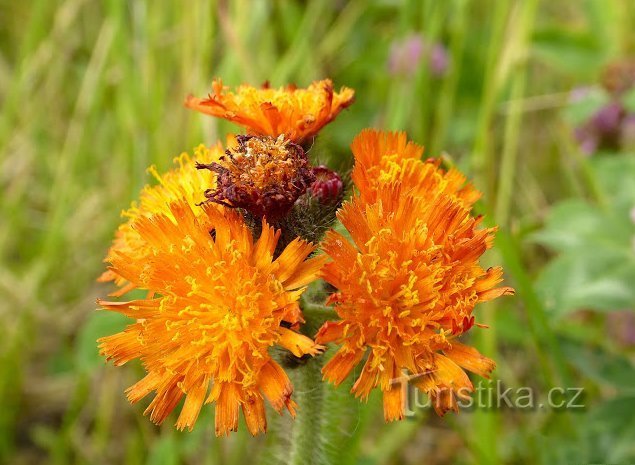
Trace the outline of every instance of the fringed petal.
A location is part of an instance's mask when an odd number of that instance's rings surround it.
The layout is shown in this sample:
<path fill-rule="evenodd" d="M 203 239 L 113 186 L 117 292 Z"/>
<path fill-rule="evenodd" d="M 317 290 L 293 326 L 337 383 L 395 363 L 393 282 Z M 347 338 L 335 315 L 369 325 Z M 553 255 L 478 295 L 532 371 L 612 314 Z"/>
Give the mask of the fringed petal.
<path fill-rule="evenodd" d="M 314 281 L 319 274 L 321 270 L 328 258 L 326 255 L 319 255 L 309 259 L 299 264 L 291 276 L 290 276 L 283 282 L 285 289 L 290 290 L 296 289 L 306 285 Z"/>
<path fill-rule="evenodd" d="M 354 90 L 343 87 L 339 92 L 334 92 L 332 82 L 327 79 L 315 82 L 305 89 L 289 86 L 273 89 L 268 86 L 259 89 L 246 85 L 239 86 L 233 93 L 219 80 L 215 80 L 212 85 L 213 92 L 208 98 L 202 99 L 188 96 L 184 103 L 186 107 L 205 114 L 225 119 L 245 127 L 248 134 L 265 135 L 275 137 L 284 134 L 286 138 L 298 143 L 305 142 L 315 135 L 344 109 L 354 102 Z"/>
<path fill-rule="evenodd" d="M 249 393 L 244 400 L 242 407 L 248 430 L 254 436 L 260 433 L 266 432 L 267 424 L 265 413 L 265 406 L 262 397 L 257 393 Z"/>
<path fill-rule="evenodd" d="M 406 386 L 396 381 L 388 390 L 383 391 L 383 402 L 384 418 L 386 422 L 390 422 L 403 419 L 405 415 L 405 396 Z"/>
<path fill-rule="evenodd" d="M 315 338 L 316 342 L 320 344 L 325 344 L 333 342 L 342 340 L 351 324 L 344 321 L 339 321 L 335 322 L 331 321 L 326 321 L 323 325 L 319 330 Z"/>
<path fill-rule="evenodd" d="M 448 358 L 461 367 L 483 377 L 488 378 L 496 366 L 494 361 L 482 355 L 475 348 L 453 341 L 450 349 L 445 349 L 444 352 Z"/>
<path fill-rule="evenodd" d="M 241 403 L 240 386 L 236 383 L 229 382 L 220 384 L 218 398 L 216 402 L 215 415 L 215 432 L 216 436 L 222 436 L 227 435 L 232 431 L 237 431 L 238 427 L 238 416 Z"/>
<path fill-rule="evenodd" d="M 320 353 L 324 350 L 324 347 L 317 344 L 310 338 L 287 328 L 281 327 L 279 330 L 280 338 L 277 343 L 288 350 L 297 357 L 301 357 L 304 355 L 309 355 L 314 356 Z"/>
<path fill-rule="evenodd" d="M 342 348 L 330 359 L 322 369 L 322 372 L 325 380 L 332 383 L 337 386 L 346 378 L 351 371 L 361 360 L 364 354 L 364 350 L 353 350 Z"/>
<path fill-rule="evenodd" d="M 288 407 L 293 388 L 287 375 L 277 363 L 272 360 L 265 364 L 262 368 L 259 375 L 258 384 L 267 399 L 276 411 L 281 412 L 284 407 Z"/>
<path fill-rule="evenodd" d="M 183 430 L 187 428 L 191 432 L 198 417 L 203 404 L 207 395 L 209 384 L 209 378 L 205 377 L 192 386 L 186 393 L 186 398 L 183 407 L 176 423 L 176 428 L 179 430 Z"/>
<path fill-rule="evenodd" d="M 124 331 L 116 334 L 98 339 L 100 354 L 105 357 L 108 361 L 112 360 L 116 366 L 120 366 L 140 356 L 142 351 L 142 345 L 140 341 L 140 334 L 143 329 L 142 324 L 136 323 L 127 327 Z"/>

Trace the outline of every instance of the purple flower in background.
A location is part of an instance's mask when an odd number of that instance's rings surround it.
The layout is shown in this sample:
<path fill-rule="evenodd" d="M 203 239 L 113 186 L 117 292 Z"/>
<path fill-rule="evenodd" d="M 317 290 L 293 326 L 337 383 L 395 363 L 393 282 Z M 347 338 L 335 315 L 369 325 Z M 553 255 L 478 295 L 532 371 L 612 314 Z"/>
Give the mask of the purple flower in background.
<path fill-rule="evenodd" d="M 393 75 L 404 74 L 410 76 L 415 74 L 419 66 L 424 48 L 424 43 L 423 38 L 417 34 L 406 37 L 403 41 L 393 42 L 391 46 L 388 64 L 389 73 Z"/>
<path fill-rule="evenodd" d="M 402 75 L 411 77 L 415 75 L 422 63 L 422 59 L 426 61 L 429 70 L 431 74 L 437 77 L 443 76 L 446 73 L 449 66 L 449 56 L 445 47 L 439 43 L 429 43 L 419 34 L 414 34 L 406 37 L 402 40 L 393 42 L 391 46 L 388 61 L 388 70 L 391 75 Z"/>
<path fill-rule="evenodd" d="M 429 64 L 432 74 L 438 77 L 445 75 L 448 69 L 449 65 L 449 56 L 445 47 L 437 42 L 432 48 L 429 58 Z"/>
<path fill-rule="evenodd" d="M 626 108 L 624 101 L 624 96 L 635 88 L 635 58 L 624 58 L 608 64 L 604 69 L 601 79 L 601 84 L 611 100 L 597 111 L 586 121 L 575 129 L 574 133 L 582 151 L 588 155 L 598 150 L 606 149 L 611 151 L 635 149 L 635 113 Z M 570 103 L 578 103 L 587 99 L 591 93 L 591 87 L 580 87 L 570 91 Z"/>
<path fill-rule="evenodd" d="M 579 143 L 582 151 L 589 155 L 598 149 L 618 150 L 622 144 L 623 123 L 627 117 L 627 113 L 621 102 L 613 101 L 599 109 L 590 119 L 575 130 L 575 136 Z"/>
<path fill-rule="evenodd" d="M 603 107 L 594 114 L 591 121 L 594 126 L 601 135 L 610 136 L 616 135 L 619 131 L 621 121 L 625 115 L 625 110 L 621 104 L 617 102 L 612 102 Z"/>

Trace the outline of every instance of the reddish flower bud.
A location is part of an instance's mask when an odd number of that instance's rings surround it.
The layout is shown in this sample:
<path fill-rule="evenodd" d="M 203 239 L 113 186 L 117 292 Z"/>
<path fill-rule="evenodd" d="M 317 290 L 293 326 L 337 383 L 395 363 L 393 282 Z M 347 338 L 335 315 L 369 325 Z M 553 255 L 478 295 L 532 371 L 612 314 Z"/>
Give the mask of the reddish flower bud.
<path fill-rule="evenodd" d="M 332 204 L 341 201 L 343 190 L 343 183 L 341 178 L 338 173 L 324 166 L 313 167 L 313 173 L 315 176 L 315 181 L 312 183 L 310 188 L 313 196 L 319 199 L 321 203 L 328 204 Z"/>

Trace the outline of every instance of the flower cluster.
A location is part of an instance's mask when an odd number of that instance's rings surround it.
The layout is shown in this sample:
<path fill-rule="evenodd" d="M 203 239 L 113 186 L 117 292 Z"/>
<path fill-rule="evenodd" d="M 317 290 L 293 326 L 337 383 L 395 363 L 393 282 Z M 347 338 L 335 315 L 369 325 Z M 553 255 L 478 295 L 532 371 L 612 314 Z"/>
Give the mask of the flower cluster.
<path fill-rule="evenodd" d="M 127 221 L 120 226 L 105 261 L 110 265 L 100 281 L 114 281 L 118 288 L 111 295 L 119 298 L 134 289 L 146 291 L 146 298 L 126 301 L 98 300 L 103 309 L 118 312 L 136 320 L 122 332 L 100 339 L 101 354 L 119 366 L 138 358 L 148 374 L 126 391 L 131 403 L 155 393 L 145 412 L 154 423 L 162 423 L 184 397 L 176 427 L 192 429 L 204 403 L 214 403 L 217 436 L 237 430 L 241 409 L 248 429 L 253 435 L 266 431 L 265 398 L 276 411 L 296 414 L 292 383 L 272 349 L 276 347 L 298 357 L 321 357 L 327 344 L 336 344 L 337 352 L 323 367 L 324 379 L 339 385 L 358 364 L 363 366 L 351 392 L 364 400 L 375 387 L 383 392 L 386 421 L 404 418 L 403 391 L 398 383 L 405 376 L 433 399 L 440 415 L 457 406 L 456 398 L 472 387 L 465 370 L 487 377 L 495 363 L 458 340 L 475 325 L 474 305 L 514 291 L 508 287 L 497 287 L 503 278 L 501 268 L 482 269 L 478 259 L 491 246 L 495 228 L 482 228 L 471 210 L 480 195 L 459 171 L 442 169 L 438 160 L 422 160 L 423 148 L 407 140 L 406 134 L 365 130 L 353 140 L 352 198 L 344 202 L 347 178 L 325 166 L 312 166 L 303 146 L 354 100 L 351 88 L 335 92 L 327 79 L 303 89 L 242 86 L 232 93 L 217 80 L 208 99 L 187 98 L 186 106 L 245 126 L 247 135 L 229 136 L 226 146 L 198 147 L 193 155 L 181 154 L 174 169 L 162 175 L 150 169 L 159 184 L 142 190 L 139 201 L 123 213 Z M 303 325 L 312 307 L 331 306 L 338 319 L 320 320 L 317 334 L 307 333 Z M 304 306 L 306 287 L 322 280 L 328 284 L 329 297 L 313 292 L 311 305 Z M 326 222 L 327 235 L 315 234 L 317 218 Z M 348 232 L 346 236 L 334 229 L 338 220 Z"/>

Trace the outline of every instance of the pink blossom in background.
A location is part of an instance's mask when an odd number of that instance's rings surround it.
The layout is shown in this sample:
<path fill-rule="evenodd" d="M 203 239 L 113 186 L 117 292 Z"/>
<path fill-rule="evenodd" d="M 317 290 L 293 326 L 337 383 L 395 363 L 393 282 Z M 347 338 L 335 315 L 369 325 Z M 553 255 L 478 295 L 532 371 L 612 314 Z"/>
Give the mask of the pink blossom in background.
<path fill-rule="evenodd" d="M 401 41 L 392 42 L 388 63 L 389 74 L 396 75 L 402 74 L 410 76 L 415 74 L 419 66 L 424 48 L 424 43 L 423 39 L 420 35 L 416 34 L 407 37 Z"/>
<path fill-rule="evenodd" d="M 394 41 L 391 46 L 388 61 L 388 71 L 392 76 L 401 75 L 411 77 L 415 75 L 423 62 L 427 65 L 431 74 L 437 77 L 445 75 L 449 66 L 450 58 L 446 49 L 441 43 L 430 43 L 419 34 L 412 34 L 401 40 Z"/>
<path fill-rule="evenodd" d="M 430 69 L 433 75 L 438 76 L 443 76 L 447 72 L 449 65 L 449 56 L 445 47 L 437 42 L 432 48 L 430 54 L 429 61 Z"/>
<path fill-rule="evenodd" d="M 581 149 L 585 154 L 589 155 L 599 149 L 619 150 L 622 145 L 624 130 L 624 123 L 629 117 L 623 105 L 617 101 L 613 101 L 600 108 L 590 119 L 575 129 L 575 136 L 579 144 Z"/>

